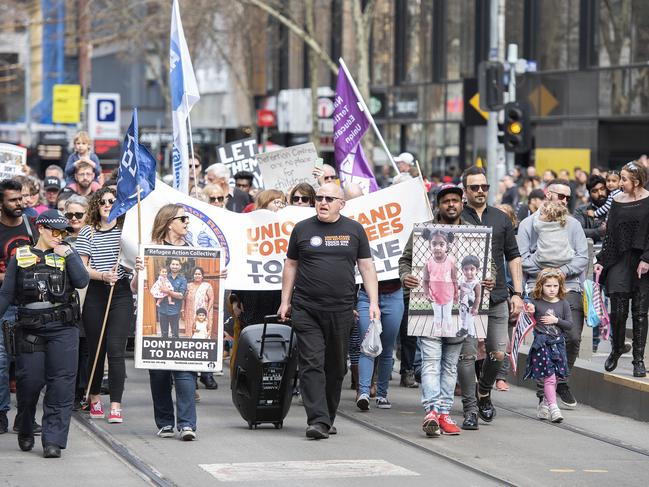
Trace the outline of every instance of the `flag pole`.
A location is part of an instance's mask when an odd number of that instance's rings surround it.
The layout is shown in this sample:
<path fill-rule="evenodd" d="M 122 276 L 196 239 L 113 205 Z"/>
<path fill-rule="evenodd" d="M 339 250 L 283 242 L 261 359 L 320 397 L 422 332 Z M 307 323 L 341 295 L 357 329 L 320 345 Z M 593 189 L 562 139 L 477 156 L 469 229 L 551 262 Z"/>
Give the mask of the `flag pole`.
<path fill-rule="evenodd" d="M 361 107 L 365 113 L 375 133 L 387 155 L 393 167 L 398 174 L 400 172 L 395 162 L 393 157 L 386 144 L 359 90 L 342 57 L 340 57 L 339 62 L 341 67 L 345 73 L 361 105 Z"/>
<path fill-rule="evenodd" d="M 185 106 L 187 113 L 187 121 L 189 132 L 189 138 L 190 150 L 192 162 L 192 166 L 194 181 L 194 193 L 196 198 L 198 198 L 198 182 L 196 178 L 196 172 L 194 154 L 194 148 L 193 144 L 191 123 L 190 112 L 186 95 L 183 96 L 185 102 Z"/>
<path fill-rule="evenodd" d="M 139 183 L 136 188 L 137 194 L 137 208 L 138 230 L 138 247 L 142 244 L 142 240 L 141 217 L 141 191 Z"/>
<path fill-rule="evenodd" d="M 433 216 L 433 211 L 430 202 L 430 200 L 427 193 L 426 188 L 421 171 L 419 163 L 417 159 L 415 159 L 415 163 L 418 171 L 418 178 L 420 181 L 424 190 L 424 196 L 426 201 L 426 205 L 429 214 L 430 220 L 433 220 L 434 214 Z"/>

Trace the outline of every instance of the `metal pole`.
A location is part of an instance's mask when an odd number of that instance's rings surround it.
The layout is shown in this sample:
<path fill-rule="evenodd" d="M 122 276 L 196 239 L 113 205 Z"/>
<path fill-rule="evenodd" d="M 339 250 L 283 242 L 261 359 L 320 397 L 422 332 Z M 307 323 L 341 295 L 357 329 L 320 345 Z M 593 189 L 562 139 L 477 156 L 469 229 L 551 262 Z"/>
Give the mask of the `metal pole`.
<path fill-rule="evenodd" d="M 497 147 L 498 143 L 497 139 L 498 125 L 498 112 L 490 111 L 487 123 L 487 179 L 492 189 L 488 194 L 488 204 L 494 205 L 498 184 L 498 152 Z M 489 18 L 490 29 L 489 60 L 498 60 L 498 0 L 490 0 L 490 20 Z"/>
<path fill-rule="evenodd" d="M 31 23 L 28 17 L 25 25 L 26 29 L 26 36 L 27 44 L 25 53 L 24 66 L 25 71 L 24 80 L 24 86 L 25 94 L 24 99 L 25 107 L 24 105 L 25 117 L 25 144 L 27 147 L 31 146 L 32 139 L 31 122 Z"/>
<path fill-rule="evenodd" d="M 518 59 L 518 48 L 517 44 L 508 44 L 507 61 L 509 64 L 509 74 L 508 97 L 508 101 L 512 102 L 516 100 L 516 71 L 515 67 Z M 515 164 L 515 154 L 511 152 L 506 152 L 506 167 L 507 173 L 512 174 Z"/>

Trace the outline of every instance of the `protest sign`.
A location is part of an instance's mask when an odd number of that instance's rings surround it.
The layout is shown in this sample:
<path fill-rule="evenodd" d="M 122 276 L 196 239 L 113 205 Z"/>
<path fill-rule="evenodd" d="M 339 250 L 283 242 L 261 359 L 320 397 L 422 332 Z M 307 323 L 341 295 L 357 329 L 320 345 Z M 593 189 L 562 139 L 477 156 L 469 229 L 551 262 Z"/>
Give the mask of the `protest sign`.
<path fill-rule="evenodd" d="M 12 163 L 0 163 L 0 180 L 11 179 L 18 175 L 24 175 L 21 166 L 18 166 Z"/>
<path fill-rule="evenodd" d="M 233 176 L 240 171 L 248 171 L 254 174 L 253 186 L 259 188 L 263 188 L 264 184 L 258 162 L 255 156 L 258 152 L 258 147 L 255 139 L 251 138 L 236 141 L 217 147 L 217 162 L 225 164 L 230 170 L 230 185 L 234 186 Z"/>
<path fill-rule="evenodd" d="M 276 151 L 259 154 L 256 157 L 266 187 L 280 190 L 287 193 L 296 185 L 303 182 L 315 185 L 316 181 L 312 173 L 318 157 L 316 149 L 313 143 L 307 143 Z"/>
<path fill-rule="evenodd" d="M 190 245 L 197 247 L 220 247 L 223 251 L 225 263 L 229 271 L 224 286 L 228 289 L 253 290 L 276 290 L 281 288 L 281 277 L 290 235 L 295 223 L 315 215 L 314 208 L 289 206 L 277 212 L 259 210 L 244 214 L 234 213 L 187 196 L 158 181 L 155 189 L 142 203 L 142 231 L 144 236 L 150 235 L 154 217 L 162 206 L 169 203 L 181 203 L 190 218 L 186 239 Z M 398 278 L 398 262 L 414 224 L 428 220 L 428 209 L 422 203 L 424 196 L 420 180 L 414 179 L 346 202 L 342 213 L 362 224 L 368 237 L 379 280 Z M 122 232 L 122 248 L 124 264 L 133 268 L 137 247 L 135 232 Z M 132 208 L 126 215 L 125 228 L 134 228 L 137 224 L 137 212 Z"/>
<path fill-rule="evenodd" d="M 135 364 L 137 368 L 215 372 L 222 372 L 223 336 L 223 294 L 219 277 L 223 266 L 222 253 L 219 249 L 164 246 L 160 245 L 143 245 L 141 250 L 144 257 L 144 271 L 139 274 L 137 318 L 136 333 Z M 182 294 L 182 298 L 177 298 L 176 293 Z"/>
<path fill-rule="evenodd" d="M 0 143 L 0 164 L 12 164 L 17 166 L 21 166 L 27 164 L 27 149 L 16 145 L 4 143 Z"/>
<path fill-rule="evenodd" d="M 411 274 L 419 278 L 419 285 L 411 290 L 409 303 L 408 334 L 413 336 L 436 337 L 460 337 L 469 336 L 485 338 L 487 328 L 487 312 L 489 308 L 489 292 L 480 284 L 489 275 L 491 267 L 491 227 L 460 225 L 443 225 L 427 223 L 422 225 L 415 225 L 413 232 L 412 267 Z"/>

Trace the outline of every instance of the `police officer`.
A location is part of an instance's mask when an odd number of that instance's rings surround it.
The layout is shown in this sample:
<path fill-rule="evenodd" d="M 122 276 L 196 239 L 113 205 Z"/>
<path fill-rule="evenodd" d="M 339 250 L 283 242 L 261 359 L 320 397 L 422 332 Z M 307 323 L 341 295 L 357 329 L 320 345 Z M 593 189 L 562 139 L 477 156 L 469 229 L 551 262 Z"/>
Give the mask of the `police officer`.
<path fill-rule="evenodd" d="M 80 311 L 76 288 L 83 288 L 89 283 L 89 275 L 79 256 L 64 240 L 68 233 L 72 231 L 68 221 L 58 210 L 47 210 L 34 221 L 40 233 L 37 245 L 20 247 L 10 261 L 0 293 L 0 317 L 11 303 L 18 307 L 17 320 L 13 329 L 3 322 L 7 342 L 16 356 L 18 423 L 18 443 L 21 450 L 30 451 L 34 447 L 33 421 L 40 392 L 46 385 L 43 406 L 42 441 L 44 458 L 59 458 L 66 445 L 74 397 L 77 366 Z"/>

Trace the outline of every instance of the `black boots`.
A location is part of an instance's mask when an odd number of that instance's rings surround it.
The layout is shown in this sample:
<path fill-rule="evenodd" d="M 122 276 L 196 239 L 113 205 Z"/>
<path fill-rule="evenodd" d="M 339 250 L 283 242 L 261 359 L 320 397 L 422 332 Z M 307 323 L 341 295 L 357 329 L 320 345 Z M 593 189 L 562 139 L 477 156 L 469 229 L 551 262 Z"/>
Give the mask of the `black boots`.
<path fill-rule="evenodd" d="M 607 372 L 611 372 L 617 368 L 618 360 L 624 350 L 626 328 L 626 324 L 628 316 L 628 312 L 629 298 L 613 295 L 611 298 L 611 324 L 610 336 L 611 346 L 611 353 L 606 359 L 604 367 Z"/>
<path fill-rule="evenodd" d="M 647 314 L 649 306 L 649 295 L 644 295 L 637 293 L 634 297 L 632 305 L 633 329 L 633 377 L 646 377 L 646 371 L 644 363 L 644 354 L 647 337 L 648 323 L 648 318 Z"/>

